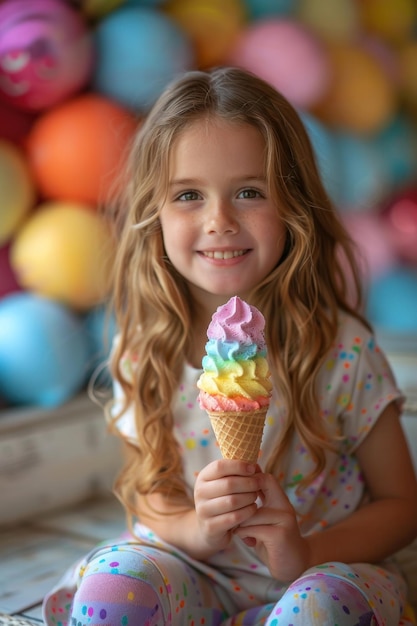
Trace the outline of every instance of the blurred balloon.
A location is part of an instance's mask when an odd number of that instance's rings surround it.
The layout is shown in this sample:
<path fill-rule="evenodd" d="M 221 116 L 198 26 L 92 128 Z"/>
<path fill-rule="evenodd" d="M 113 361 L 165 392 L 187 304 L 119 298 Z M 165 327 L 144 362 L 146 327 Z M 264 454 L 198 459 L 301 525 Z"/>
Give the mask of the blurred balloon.
<path fill-rule="evenodd" d="M 57 300 L 79 310 L 85 310 L 99 304 L 107 296 L 109 288 L 109 277 L 113 259 L 113 244 L 108 226 L 102 217 L 83 205 L 63 202 L 42 204 L 19 231 L 12 245 L 11 252 L 11 264 L 21 286 L 34 292 Z"/>
<path fill-rule="evenodd" d="M 27 153 L 39 190 L 45 198 L 76 201 L 94 204 L 106 202 L 115 185 L 115 181 L 120 173 L 126 150 L 136 128 L 136 122 L 131 114 L 123 107 L 100 95 L 91 93 L 76 97 L 44 113 L 38 119 L 34 124 L 27 140 Z"/>
<path fill-rule="evenodd" d="M 309 30 L 295 21 L 288 19 L 271 18 L 253 23 L 248 25 L 232 48 L 228 59 L 229 63 L 246 69 L 261 77 L 275 87 L 295 105 L 301 108 L 308 108 L 322 98 L 329 85 L 329 66 L 327 54 L 319 39 Z"/>
<path fill-rule="evenodd" d="M 389 124 L 371 139 L 372 143 L 384 162 L 390 189 L 397 189 L 409 184 L 416 179 L 417 165 L 417 127 L 412 123 L 410 119 L 400 112 Z"/>
<path fill-rule="evenodd" d="M 86 370 L 85 366 L 88 356 L 88 346 L 81 320 L 62 305 L 29 293 L 11 294 L 0 301 L 0 395 L 12 404 L 54 407 L 66 402 L 79 391 L 85 382 Z"/>
<path fill-rule="evenodd" d="M 334 133 L 341 170 L 341 184 L 339 188 L 340 193 L 338 205 L 341 210 L 352 210 L 356 212 L 372 210 L 381 200 L 389 190 L 389 181 L 383 155 L 377 149 L 369 139 L 353 133 L 339 132 Z"/>
<path fill-rule="evenodd" d="M 376 34 L 383 39 L 397 43 L 405 40 L 412 36 L 417 20 L 417 3 L 413 0 L 362 0 L 358 4 L 363 24 L 365 30 Z"/>
<path fill-rule="evenodd" d="M 412 115 L 415 121 L 417 122 L 417 36 L 415 39 L 405 42 L 403 46 L 400 47 L 398 55 L 400 68 L 400 94 L 403 101 L 407 108 L 408 113 Z"/>
<path fill-rule="evenodd" d="M 99 19 L 114 10 L 122 6 L 139 6 L 155 7 L 163 5 L 166 0 L 73 0 L 77 6 L 81 8 L 82 12 L 90 19 Z"/>
<path fill-rule="evenodd" d="M 50 107 L 74 94 L 87 85 L 93 69 L 94 57 L 92 37 L 81 15 L 67 3 L 60 0 L 7 0 L 0 4 L 0 22 L 2 26 L 0 41 L 0 96 L 18 108 L 37 111 Z"/>
<path fill-rule="evenodd" d="M 108 366 L 108 361 L 112 347 L 112 343 L 117 331 L 115 316 L 108 306 L 103 305 L 94 308 L 85 315 L 84 322 L 86 333 L 90 348 L 90 354 L 88 363 L 89 369 L 89 376 L 93 377 L 95 385 L 102 386 L 109 386 L 111 382 L 110 372 Z"/>
<path fill-rule="evenodd" d="M 296 17 L 309 27 L 321 37 L 325 39 L 340 41 L 341 40 L 353 40 L 357 35 L 360 30 L 360 19 L 357 4 L 351 0 L 299 0 L 295 13 Z"/>
<path fill-rule="evenodd" d="M 346 213 L 342 214 L 342 221 L 356 244 L 360 255 L 359 261 L 363 282 L 367 283 L 377 277 L 386 273 L 394 268 L 397 262 L 397 258 L 396 253 L 391 243 L 387 224 L 381 217 L 377 211 L 366 213 Z"/>
<path fill-rule="evenodd" d="M 396 90 L 378 60 L 365 49 L 353 43 L 337 43 L 333 42 L 328 44 L 328 51 L 330 62 L 332 66 L 332 79 L 329 88 L 322 99 L 314 109 L 314 113 L 327 124 L 338 127 L 348 131 L 366 134 L 376 132 L 386 125 L 393 116 L 397 107 L 397 97 Z"/>
<path fill-rule="evenodd" d="M 234 41 L 242 30 L 246 20 L 246 16 L 242 0 L 168 0 L 163 9 L 166 14 L 175 21 L 188 36 L 194 47 L 197 67 L 206 68 L 222 64 L 225 60 L 226 56 Z"/>
<path fill-rule="evenodd" d="M 117 8 L 121 6 L 126 0 L 78 0 L 78 4 L 80 7 L 84 15 L 89 18 L 100 18 Z"/>
<path fill-rule="evenodd" d="M 7 242 L 12 236 L 21 224 L 34 203 L 35 197 L 35 191 L 32 179 L 27 162 L 22 151 L 12 143 L 8 141 L 0 139 L 0 246 Z"/>
<path fill-rule="evenodd" d="M 177 26 L 174 21 L 159 11 L 146 8 L 127 7 L 123 6 L 103 18 L 98 24 L 95 31 L 95 43 L 97 50 L 97 61 L 92 81 L 92 88 L 96 91 L 116 100 L 136 112 L 148 110 L 169 82 L 184 71 L 193 67 L 195 61 L 193 48 L 185 32 Z"/>
<path fill-rule="evenodd" d="M 10 245 L 7 245 L 0 247 L 0 298 L 13 292 L 20 291 L 21 289 L 17 281 L 17 279 L 12 269 L 9 256 L 10 254 Z"/>
<path fill-rule="evenodd" d="M 390 236 L 391 243 L 395 250 L 398 257 L 403 261 L 417 265 L 417 186 L 398 193 L 387 202 L 381 213 L 386 221 Z"/>
<path fill-rule="evenodd" d="M 244 4 L 250 21 L 273 17 L 282 16 L 291 16 L 295 11 L 299 0 L 244 0 Z"/>
<path fill-rule="evenodd" d="M 338 204 L 341 198 L 342 178 L 342 162 L 339 155 L 338 145 L 334 135 L 328 128 L 313 116 L 304 111 L 299 111 L 300 116 L 305 126 L 313 146 L 316 158 L 323 183 L 329 196 L 334 203 Z"/>
<path fill-rule="evenodd" d="M 385 73 L 388 79 L 395 89 L 398 90 L 400 79 L 400 69 L 397 50 L 379 37 L 370 35 L 367 33 L 361 36 L 358 40 L 360 47 L 375 59 Z"/>
<path fill-rule="evenodd" d="M 367 314 L 372 324 L 388 332 L 403 333 L 417 333 L 417 271 L 410 268 L 397 266 L 370 283 L 368 294 Z"/>

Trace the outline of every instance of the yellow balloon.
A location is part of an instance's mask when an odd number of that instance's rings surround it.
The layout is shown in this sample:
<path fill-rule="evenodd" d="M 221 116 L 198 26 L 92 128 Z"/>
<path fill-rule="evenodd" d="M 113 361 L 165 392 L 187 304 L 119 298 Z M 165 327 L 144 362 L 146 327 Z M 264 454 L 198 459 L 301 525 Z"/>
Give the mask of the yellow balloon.
<path fill-rule="evenodd" d="M 230 49 L 246 23 L 246 13 L 243 0 L 169 0 L 162 8 L 166 14 L 179 24 L 179 25 L 189 37 L 194 46 L 197 64 L 201 68 L 206 68 L 224 63 Z"/>
<path fill-rule="evenodd" d="M 296 5 L 295 16 L 314 31 L 318 35 L 326 40 L 345 41 L 352 40 L 358 33 L 360 29 L 360 24 L 359 13 L 357 3 L 350 0 L 298 0 L 298 4 Z"/>
<path fill-rule="evenodd" d="M 409 38 L 412 34 L 417 18 L 417 4 L 416 0 L 362 0 L 358 4 L 360 9 L 363 23 L 365 29 L 393 43 L 399 43 Z"/>
<path fill-rule="evenodd" d="M 32 207 L 35 200 L 35 191 L 33 182 L 30 174 L 29 167 L 22 152 L 12 143 L 6 140 L 0 139 L 0 246 L 8 241 L 14 234 L 23 221 L 27 213 Z"/>
<path fill-rule="evenodd" d="M 79 203 L 59 202 L 51 202 L 40 205 L 20 230 L 11 247 L 11 264 L 21 286 L 36 293 L 60 301 L 77 310 L 85 310 L 99 304 L 109 293 L 109 278 L 114 252 L 112 239 L 108 225 L 103 218 L 90 207 Z"/>
<path fill-rule="evenodd" d="M 314 113 L 325 122 L 332 126 L 343 128 L 349 132 L 356 132 L 366 134 L 377 132 L 383 128 L 392 118 L 397 108 L 397 92 L 388 75 L 376 58 L 358 45 L 351 43 L 338 43 L 332 42 L 328 47 L 329 58 L 332 68 L 332 76 L 330 88 L 320 103 L 315 108 Z"/>

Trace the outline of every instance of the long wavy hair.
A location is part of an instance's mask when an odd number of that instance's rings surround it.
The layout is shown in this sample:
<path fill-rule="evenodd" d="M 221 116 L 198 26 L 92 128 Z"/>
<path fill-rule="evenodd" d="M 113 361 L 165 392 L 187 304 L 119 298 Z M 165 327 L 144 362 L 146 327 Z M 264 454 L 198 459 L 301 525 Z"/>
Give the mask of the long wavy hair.
<path fill-rule="evenodd" d="M 370 327 L 361 314 L 362 300 L 359 269 L 356 263 L 357 253 L 325 190 L 318 171 L 311 143 L 299 115 L 286 99 L 271 86 L 255 76 L 236 68 L 220 68 L 209 72 L 195 71 L 187 73 L 171 84 L 160 97 L 138 130 L 128 159 L 126 195 L 122 202 L 118 236 L 120 240 L 114 268 L 114 308 L 120 335 L 111 360 L 112 373 L 124 391 L 125 402 L 122 411 L 129 405 L 134 409 L 138 445 L 127 444 L 126 462 L 115 485 L 116 492 L 129 512 L 136 512 L 135 495 L 157 492 L 186 501 L 191 497 L 184 480 L 181 455 L 173 433 L 172 401 L 182 375 L 185 360 L 192 350 L 190 335 L 194 306 L 185 280 L 168 261 L 164 249 L 159 213 L 167 192 L 170 154 L 173 143 L 190 123 L 215 116 L 232 123 L 253 125 L 262 134 L 266 146 L 265 169 L 270 191 L 287 231 L 286 249 L 280 262 L 253 290 L 251 300 L 265 315 L 269 363 L 274 383 L 286 408 L 286 420 L 281 441 L 266 469 L 277 474 L 294 432 L 298 433 L 315 462 L 315 470 L 307 480 L 313 480 L 325 466 L 325 450 L 336 443 L 329 438 L 320 410 L 316 389 L 317 373 L 336 336 L 340 311 L 348 312 Z M 120 362 L 126 352 L 135 358 L 135 367 L 129 380 L 121 371 Z"/>

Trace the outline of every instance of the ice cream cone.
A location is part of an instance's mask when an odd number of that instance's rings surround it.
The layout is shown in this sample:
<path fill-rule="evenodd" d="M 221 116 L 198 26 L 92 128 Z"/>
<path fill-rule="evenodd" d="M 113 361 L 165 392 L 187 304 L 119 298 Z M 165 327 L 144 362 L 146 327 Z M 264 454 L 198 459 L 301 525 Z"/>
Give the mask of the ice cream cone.
<path fill-rule="evenodd" d="M 254 411 L 207 412 L 211 421 L 212 427 L 219 445 L 223 458 L 243 460 L 250 463 L 256 463 L 258 459 L 262 438 L 266 414 L 269 407 L 266 406 Z"/>

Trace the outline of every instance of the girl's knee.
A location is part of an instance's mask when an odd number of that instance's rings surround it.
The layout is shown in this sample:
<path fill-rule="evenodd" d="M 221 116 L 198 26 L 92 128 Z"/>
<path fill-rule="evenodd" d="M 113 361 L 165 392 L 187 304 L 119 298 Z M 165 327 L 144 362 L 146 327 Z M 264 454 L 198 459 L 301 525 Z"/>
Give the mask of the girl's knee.
<path fill-rule="evenodd" d="M 371 626 L 374 622 L 374 614 L 367 599 L 357 587 L 346 581 L 332 576 L 322 575 L 304 577 L 291 585 L 276 606 L 268 621 L 268 626 L 278 626 L 289 623 L 296 625 L 313 626 L 331 623 L 343 626 L 353 626 L 359 624 L 363 626 Z"/>
<path fill-rule="evenodd" d="M 77 592 L 74 597 L 70 625 L 75 626 L 90 626 L 107 624 L 125 626 L 131 624 L 156 625 L 168 623 L 169 609 L 166 600 L 166 585 L 161 571 L 143 551 L 130 547 L 126 550 L 101 551 L 89 563 L 82 574 Z"/>

